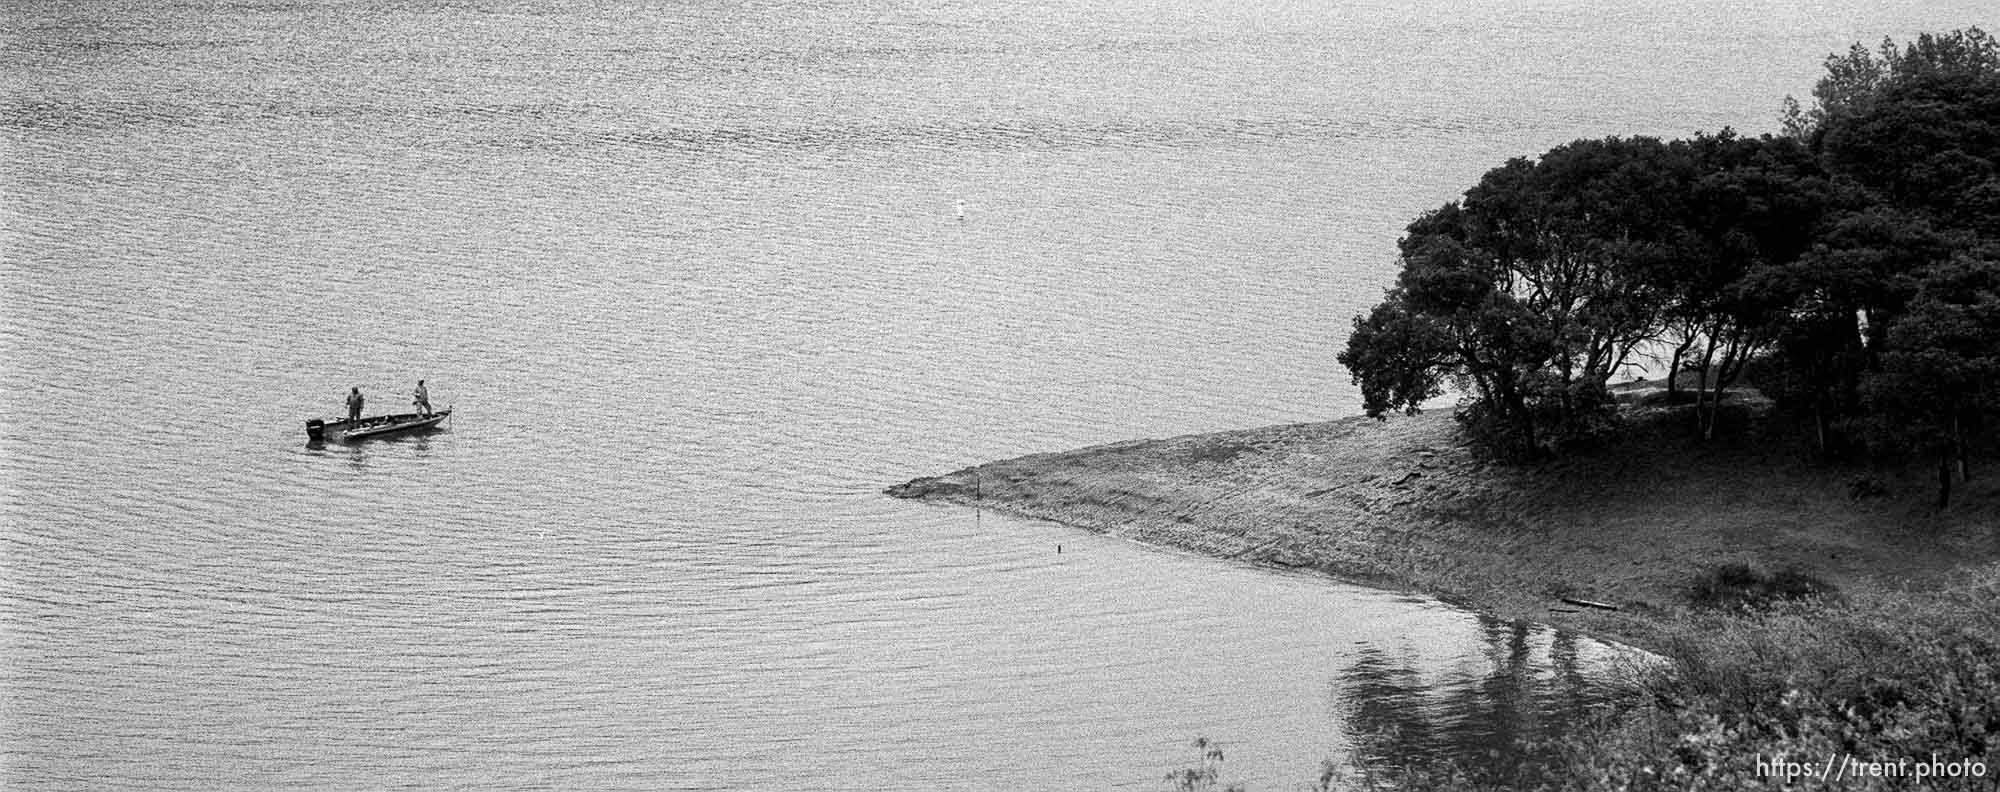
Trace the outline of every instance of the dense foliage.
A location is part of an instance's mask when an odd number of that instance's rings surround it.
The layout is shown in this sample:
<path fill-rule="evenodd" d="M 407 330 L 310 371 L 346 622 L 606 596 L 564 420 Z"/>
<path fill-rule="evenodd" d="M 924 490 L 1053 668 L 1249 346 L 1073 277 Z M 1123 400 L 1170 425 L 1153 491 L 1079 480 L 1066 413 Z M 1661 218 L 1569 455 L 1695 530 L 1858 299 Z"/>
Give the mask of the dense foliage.
<path fill-rule="evenodd" d="M 1746 372 L 1829 455 L 1864 449 L 1930 455 L 1939 462 L 1942 499 L 1974 448 L 1990 442 L 2000 408 L 2000 44 L 1977 28 L 1830 57 L 1810 111 L 1787 99 L 1786 135 L 1746 138 L 1729 131 L 1669 142 L 1643 137 L 1577 141 L 1494 169 L 1462 197 L 1414 220 L 1400 244 L 1402 272 L 1382 303 L 1360 318 L 1341 360 L 1362 390 L 1366 412 L 1413 411 L 1454 384 L 1468 397 L 1460 416 L 1493 448 L 1511 456 L 1540 456 L 1604 434 L 1615 417 L 1606 383 L 1639 358 L 1668 366 L 1669 398 L 1693 402 L 1704 436 L 1713 433 L 1717 402 Z"/>

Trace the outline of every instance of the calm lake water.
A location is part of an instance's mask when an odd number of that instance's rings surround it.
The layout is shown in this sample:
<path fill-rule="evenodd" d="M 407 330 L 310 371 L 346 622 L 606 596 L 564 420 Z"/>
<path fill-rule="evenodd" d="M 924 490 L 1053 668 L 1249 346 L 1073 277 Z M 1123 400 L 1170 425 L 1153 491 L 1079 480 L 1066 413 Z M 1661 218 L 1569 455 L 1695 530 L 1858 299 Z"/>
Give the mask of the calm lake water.
<path fill-rule="evenodd" d="M 12 0 L 0 14 L 0 326 L 5 408 L 0 411 L 0 785 L 8 789 L 1154 789 L 1203 734 L 1229 749 L 1228 776 L 1264 790 L 1297 788 L 1362 730 L 1398 726 L 1416 749 L 1477 751 L 1588 694 L 1608 648 L 1424 601 L 1140 547 L 1063 528 L 887 499 L 883 486 L 984 460 L 1113 440 L 1336 417 L 1356 412 L 1356 395 L 1334 360 L 1352 315 L 1381 296 L 1400 227 L 1500 162 L 1582 136 L 1773 129 L 1781 96 L 1808 91 L 1823 55 L 1852 42 L 1983 22 L 1984 3 L 1396 2 L 749 1 L 156 2 Z M 457 413 L 444 433 L 353 447 L 306 445 L 301 421 L 336 414 L 352 385 L 385 412 L 421 377 Z"/>

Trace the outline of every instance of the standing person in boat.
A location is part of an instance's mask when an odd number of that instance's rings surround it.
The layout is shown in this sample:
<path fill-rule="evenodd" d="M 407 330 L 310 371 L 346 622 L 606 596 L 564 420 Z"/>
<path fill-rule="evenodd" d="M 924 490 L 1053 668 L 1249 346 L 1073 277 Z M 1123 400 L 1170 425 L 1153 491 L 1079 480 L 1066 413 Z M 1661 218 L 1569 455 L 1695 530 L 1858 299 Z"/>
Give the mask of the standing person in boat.
<path fill-rule="evenodd" d="M 359 422 L 364 404 L 364 397 L 359 391 L 358 386 L 354 386 L 345 400 L 348 410 L 348 422 L 351 424 Z"/>
<path fill-rule="evenodd" d="M 433 413 L 424 379 L 419 379 L 413 394 L 413 404 L 419 408 L 423 416 L 428 417 Z"/>

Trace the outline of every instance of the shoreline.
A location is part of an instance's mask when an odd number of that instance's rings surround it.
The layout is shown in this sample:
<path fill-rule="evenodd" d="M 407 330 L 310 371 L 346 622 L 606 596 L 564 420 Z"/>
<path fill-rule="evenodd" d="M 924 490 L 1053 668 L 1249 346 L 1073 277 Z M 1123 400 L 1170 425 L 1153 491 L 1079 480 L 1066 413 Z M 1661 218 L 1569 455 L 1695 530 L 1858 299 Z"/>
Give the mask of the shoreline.
<path fill-rule="evenodd" d="M 1922 477 L 1890 476 L 1889 496 L 1856 501 L 1848 495 L 1857 470 L 1807 463 L 1784 447 L 1745 440 L 1692 444 L 1670 430 L 1672 414 L 1654 410 L 1645 423 L 1608 447 L 1528 466 L 1479 460 L 1461 438 L 1447 410 L 1379 421 L 1363 417 L 1116 443 L 992 462 L 889 487 L 892 497 L 978 507 L 1228 559 L 1320 573 L 1345 582 L 1424 595 L 1503 618 L 1525 620 L 1655 650 L 1663 618 L 1685 609 L 1687 589 L 1722 563 L 1804 572 L 1844 592 L 1867 588 L 1922 588 L 1948 570 L 2000 559 L 2000 535 L 1975 527 L 1994 523 L 1996 481 L 1973 480 L 1952 512 L 1928 513 Z"/>

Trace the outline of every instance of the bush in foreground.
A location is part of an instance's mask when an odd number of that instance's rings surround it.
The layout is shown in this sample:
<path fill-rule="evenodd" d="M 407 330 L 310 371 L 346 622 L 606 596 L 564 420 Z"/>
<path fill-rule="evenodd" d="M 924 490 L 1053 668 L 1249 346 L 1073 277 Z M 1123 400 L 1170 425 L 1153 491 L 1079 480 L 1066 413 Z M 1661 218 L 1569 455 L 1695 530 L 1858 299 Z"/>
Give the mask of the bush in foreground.
<path fill-rule="evenodd" d="M 1757 609 L 1780 603 L 1830 598 L 1835 592 L 1830 584 L 1796 569 L 1785 569 L 1774 574 L 1764 572 L 1742 563 L 1717 566 L 1691 586 L 1687 596 L 1690 603 L 1697 607 L 1711 609 Z"/>

